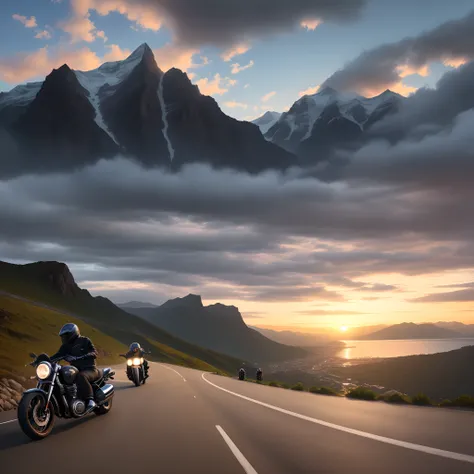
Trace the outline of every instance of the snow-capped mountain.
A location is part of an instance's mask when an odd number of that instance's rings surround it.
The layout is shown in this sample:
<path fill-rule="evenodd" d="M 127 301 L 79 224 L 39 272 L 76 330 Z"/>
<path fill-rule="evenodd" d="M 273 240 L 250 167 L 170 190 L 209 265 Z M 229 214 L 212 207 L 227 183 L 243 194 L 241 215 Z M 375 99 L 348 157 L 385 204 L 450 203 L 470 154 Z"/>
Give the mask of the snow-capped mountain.
<path fill-rule="evenodd" d="M 251 122 L 256 125 L 260 128 L 260 131 L 264 134 L 276 123 L 282 114 L 278 112 L 272 111 L 266 111 L 265 114 L 256 119 Z"/>
<path fill-rule="evenodd" d="M 312 148 L 324 149 L 334 146 L 343 146 L 347 143 L 356 140 L 374 123 L 382 118 L 388 113 L 395 111 L 397 106 L 403 97 L 389 90 L 375 97 L 367 98 L 356 94 L 342 93 L 328 87 L 312 95 L 305 95 L 294 103 L 288 112 L 283 113 L 277 121 L 265 132 L 265 138 L 273 143 L 277 144 L 288 151 L 302 155 L 306 155 L 311 152 Z"/>
<path fill-rule="evenodd" d="M 217 167 L 229 167 L 255 173 L 270 168 L 283 169 L 295 163 L 296 157 L 264 139 L 257 126 L 231 118 L 223 113 L 214 99 L 200 93 L 198 87 L 192 84 L 186 74 L 174 68 L 165 73 L 157 66 L 152 50 L 144 43 L 123 61 L 109 62 L 92 71 L 76 71 L 64 65 L 50 73 L 44 81 L 18 86 L 9 92 L 0 94 L 0 141 L 8 139 L 9 147 L 6 168 L 13 174 L 17 162 L 17 172 L 42 171 L 73 168 L 121 153 L 137 160 L 147 166 L 163 166 L 177 169 L 186 162 L 205 162 Z M 17 155 L 10 151 L 18 147 Z M 12 140 L 18 146 L 12 147 Z"/>

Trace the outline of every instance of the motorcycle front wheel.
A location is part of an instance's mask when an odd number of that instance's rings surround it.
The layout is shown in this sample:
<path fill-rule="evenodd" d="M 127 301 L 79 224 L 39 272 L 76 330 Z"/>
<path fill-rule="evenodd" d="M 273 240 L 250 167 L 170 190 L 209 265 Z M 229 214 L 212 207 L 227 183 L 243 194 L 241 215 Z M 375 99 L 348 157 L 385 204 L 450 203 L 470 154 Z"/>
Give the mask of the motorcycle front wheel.
<path fill-rule="evenodd" d="M 134 367 L 132 370 L 132 379 L 134 383 L 137 387 L 141 384 L 139 372 L 139 369 Z"/>
<path fill-rule="evenodd" d="M 51 432 L 53 428 L 55 419 L 54 412 L 50 404 L 48 407 L 45 406 L 46 400 L 42 394 L 33 392 L 23 395 L 18 407 L 18 412 L 17 414 L 19 423 L 22 430 L 31 440 L 40 440 L 46 438 Z"/>

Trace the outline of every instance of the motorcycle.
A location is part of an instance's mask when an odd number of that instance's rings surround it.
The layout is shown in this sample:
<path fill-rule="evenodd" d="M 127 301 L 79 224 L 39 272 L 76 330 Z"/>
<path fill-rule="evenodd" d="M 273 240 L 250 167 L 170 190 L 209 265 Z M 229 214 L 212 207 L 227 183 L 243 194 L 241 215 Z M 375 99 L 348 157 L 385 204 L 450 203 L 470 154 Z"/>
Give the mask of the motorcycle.
<path fill-rule="evenodd" d="M 36 388 L 29 389 L 24 392 L 18 406 L 17 417 L 22 431 L 33 440 L 45 439 L 52 431 L 56 417 L 63 418 L 80 418 L 86 414 L 86 405 L 85 401 L 77 397 L 77 387 L 75 380 L 78 372 L 78 368 L 69 365 L 61 366 L 58 362 L 65 358 L 50 359 L 48 355 L 43 353 L 38 356 L 32 352 L 29 356 L 35 360 L 29 364 L 36 368 L 36 376 L 30 378 L 36 378 L 38 382 Z M 99 376 L 97 380 L 91 383 L 93 390 L 96 407 L 93 412 L 98 416 L 107 414 L 111 410 L 114 393 L 114 386 L 106 381 L 114 378 L 115 372 L 109 368 L 99 369 Z"/>
<path fill-rule="evenodd" d="M 263 372 L 261 370 L 257 370 L 256 375 L 256 380 L 261 382 L 262 380 L 263 382 Z"/>
<path fill-rule="evenodd" d="M 239 369 L 239 380 L 245 380 L 245 370 L 241 369 L 240 371 Z"/>
<path fill-rule="evenodd" d="M 130 380 L 137 386 L 142 385 L 140 384 L 145 384 L 146 380 L 145 376 L 144 359 L 143 357 L 127 357 L 126 355 L 120 354 L 120 356 L 127 359 L 127 367 L 126 374 L 129 380 Z"/>

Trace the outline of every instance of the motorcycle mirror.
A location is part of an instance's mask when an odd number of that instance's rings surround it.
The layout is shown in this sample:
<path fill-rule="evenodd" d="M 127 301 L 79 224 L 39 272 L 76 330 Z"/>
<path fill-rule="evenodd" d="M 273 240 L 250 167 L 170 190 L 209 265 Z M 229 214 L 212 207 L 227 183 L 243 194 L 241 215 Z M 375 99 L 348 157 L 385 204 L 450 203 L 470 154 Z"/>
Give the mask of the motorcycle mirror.
<path fill-rule="evenodd" d="M 34 352 L 32 352 L 28 355 L 32 358 L 35 358 L 36 360 L 37 356 Z"/>

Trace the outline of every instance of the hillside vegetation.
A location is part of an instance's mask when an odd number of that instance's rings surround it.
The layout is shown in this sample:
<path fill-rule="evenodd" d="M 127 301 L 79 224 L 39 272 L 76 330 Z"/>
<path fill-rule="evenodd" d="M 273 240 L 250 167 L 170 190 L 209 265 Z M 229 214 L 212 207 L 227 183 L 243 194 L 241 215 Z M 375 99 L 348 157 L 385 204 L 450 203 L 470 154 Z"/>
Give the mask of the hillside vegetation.
<path fill-rule="evenodd" d="M 0 291 L 29 299 L 27 303 L 36 307 L 35 314 L 41 309 L 47 309 L 65 314 L 67 320 L 80 320 L 81 329 L 85 323 L 113 339 L 127 346 L 135 340 L 145 347 L 153 346 L 150 359 L 156 361 L 165 361 L 207 370 L 236 371 L 243 361 L 188 343 L 166 332 L 147 322 L 120 309 L 109 300 L 101 297 L 92 297 L 87 290 L 80 289 L 76 284 L 72 275 L 66 265 L 58 262 L 41 262 L 25 265 L 16 265 L 0 262 Z"/>
<path fill-rule="evenodd" d="M 474 358 L 474 346 L 469 346 L 449 352 L 427 355 L 419 355 L 389 359 L 372 363 L 333 369 L 334 373 L 358 383 L 362 382 L 367 384 L 388 387 L 407 393 L 418 393 L 423 392 L 435 399 L 454 398 L 464 394 L 474 394 L 473 362 Z"/>
<path fill-rule="evenodd" d="M 31 352 L 40 353 L 45 352 L 51 355 L 58 350 L 60 343 L 58 333 L 62 325 L 69 321 L 80 325 L 82 335 L 90 337 L 99 353 L 98 363 L 100 366 L 118 363 L 124 360 L 117 355 L 126 350 L 126 346 L 95 328 L 79 320 L 50 309 L 42 308 L 16 298 L 3 295 L 0 295 L 0 376 L 15 375 L 30 375 L 34 373 L 33 369 L 24 365 L 32 361 L 27 354 Z"/>

